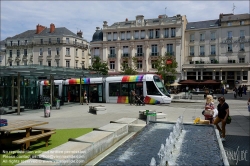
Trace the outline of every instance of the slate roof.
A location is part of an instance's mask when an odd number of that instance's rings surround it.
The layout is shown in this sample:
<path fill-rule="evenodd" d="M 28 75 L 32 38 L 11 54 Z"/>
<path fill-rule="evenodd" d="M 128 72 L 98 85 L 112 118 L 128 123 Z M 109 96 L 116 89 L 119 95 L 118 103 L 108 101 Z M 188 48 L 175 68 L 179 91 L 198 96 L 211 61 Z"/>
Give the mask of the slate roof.
<path fill-rule="evenodd" d="M 249 21 L 250 17 L 250 14 L 238 14 L 236 15 L 227 15 L 222 17 L 221 20 L 222 22 L 227 21 L 232 21 L 243 20 L 247 20 L 248 19 Z"/>
<path fill-rule="evenodd" d="M 43 36 L 51 36 L 49 35 L 58 36 L 63 36 L 61 35 L 71 36 L 79 38 L 79 36 L 77 36 L 77 35 L 66 28 L 65 27 L 61 27 L 59 28 L 55 28 L 55 31 L 52 33 L 50 33 L 50 28 L 45 28 L 41 33 L 37 34 L 36 35 L 36 30 L 28 30 L 24 32 L 19 34 L 12 37 L 7 38 L 9 39 L 22 38 L 29 38 Z"/>
<path fill-rule="evenodd" d="M 128 21 L 120 22 L 116 22 L 111 25 L 110 27 L 115 26 L 118 24 L 121 26 L 129 25 L 133 23 L 135 24 L 136 22 L 136 20 L 130 20 Z M 152 19 L 144 19 L 144 22 L 151 23 L 159 22 L 161 20 L 158 18 L 154 18 Z M 181 18 L 182 17 L 174 17 L 176 16 L 172 17 L 162 18 L 164 21 L 168 21 L 177 20 Z"/>
<path fill-rule="evenodd" d="M 218 26 L 219 22 L 219 19 L 215 19 L 217 20 L 209 20 L 205 21 L 193 22 L 187 23 L 186 28 L 186 30 L 195 29 L 200 29 L 207 28 L 218 27 L 219 25 Z"/>

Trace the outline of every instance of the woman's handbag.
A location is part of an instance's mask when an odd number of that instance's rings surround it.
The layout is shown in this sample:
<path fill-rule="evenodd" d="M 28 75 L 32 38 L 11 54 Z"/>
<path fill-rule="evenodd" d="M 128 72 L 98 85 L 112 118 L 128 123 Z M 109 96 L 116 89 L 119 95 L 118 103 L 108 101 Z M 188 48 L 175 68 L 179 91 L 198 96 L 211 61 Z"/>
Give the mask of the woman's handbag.
<path fill-rule="evenodd" d="M 213 116 L 214 112 L 213 110 L 209 109 L 204 111 L 204 116 Z"/>
<path fill-rule="evenodd" d="M 228 116 L 226 120 L 226 124 L 230 124 L 232 119 L 231 118 L 228 114 Z"/>

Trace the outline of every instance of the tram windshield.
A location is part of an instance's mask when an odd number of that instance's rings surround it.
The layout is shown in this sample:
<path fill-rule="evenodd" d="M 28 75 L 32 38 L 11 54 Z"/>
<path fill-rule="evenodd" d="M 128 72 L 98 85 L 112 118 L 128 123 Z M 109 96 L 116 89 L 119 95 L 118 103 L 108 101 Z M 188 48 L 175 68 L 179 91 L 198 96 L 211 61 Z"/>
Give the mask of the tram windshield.
<path fill-rule="evenodd" d="M 170 96 L 162 82 L 162 80 L 157 76 L 153 76 L 154 81 L 156 85 L 163 94 L 170 97 Z"/>

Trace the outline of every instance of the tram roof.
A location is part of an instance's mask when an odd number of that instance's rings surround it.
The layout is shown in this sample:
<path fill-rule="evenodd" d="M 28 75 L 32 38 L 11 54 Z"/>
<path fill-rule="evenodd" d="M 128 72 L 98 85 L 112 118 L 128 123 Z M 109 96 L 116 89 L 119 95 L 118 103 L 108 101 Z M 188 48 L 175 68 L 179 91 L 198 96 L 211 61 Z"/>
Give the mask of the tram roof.
<path fill-rule="evenodd" d="M 50 76 L 54 76 L 54 79 L 66 79 L 71 78 L 90 77 L 97 77 L 102 75 L 100 75 L 96 74 L 96 72 L 84 69 L 76 68 L 55 67 L 50 66 L 34 65 L 28 65 L 26 66 L 0 66 L 0 75 L 1 77 L 8 76 L 17 76 L 19 72 L 20 74 L 20 76 L 29 77 L 33 77 L 44 79 L 45 77 L 50 78 Z"/>

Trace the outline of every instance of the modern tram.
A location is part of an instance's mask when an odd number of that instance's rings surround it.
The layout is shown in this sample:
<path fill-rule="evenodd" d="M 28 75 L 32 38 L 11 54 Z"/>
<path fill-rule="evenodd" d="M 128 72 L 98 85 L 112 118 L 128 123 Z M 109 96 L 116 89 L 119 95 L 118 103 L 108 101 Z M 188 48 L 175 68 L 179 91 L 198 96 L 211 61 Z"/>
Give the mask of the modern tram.
<path fill-rule="evenodd" d="M 81 94 L 82 97 L 85 90 L 86 92 L 90 103 L 129 103 L 129 99 L 131 94 L 131 90 L 135 90 L 136 94 L 144 96 L 144 102 L 147 104 L 159 104 L 161 103 L 170 104 L 172 99 L 170 95 L 167 91 L 160 78 L 158 75 L 148 74 L 143 75 L 131 75 L 123 76 L 125 75 L 117 76 L 113 76 L 93 78 L 82 78 L 80 87 L 80 79 L 73 78 L 64 80 L 54 80 L 54 87 L 53 89 L 55 97 L 59 97 L 65 102 L 80 102 L 80 92 Z M 40 95 L 50 94 L 49 81 L 45 80 L 40 82 Z"/>

